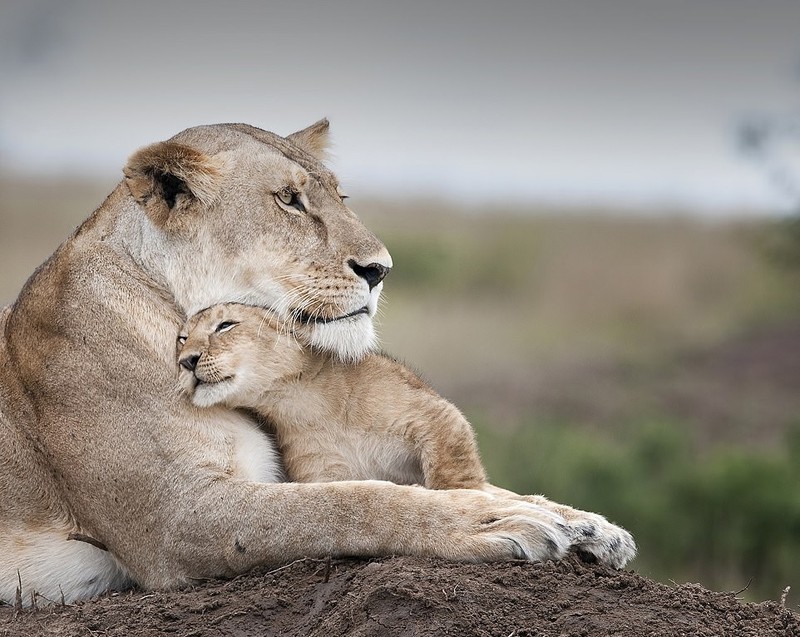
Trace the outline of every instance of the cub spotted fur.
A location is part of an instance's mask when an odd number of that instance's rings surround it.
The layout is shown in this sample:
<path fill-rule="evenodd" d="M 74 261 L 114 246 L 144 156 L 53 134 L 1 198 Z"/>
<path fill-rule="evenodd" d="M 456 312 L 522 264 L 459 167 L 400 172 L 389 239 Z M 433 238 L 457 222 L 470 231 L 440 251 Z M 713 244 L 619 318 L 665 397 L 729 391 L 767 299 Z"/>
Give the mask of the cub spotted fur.
<path fill-rule="evenodd" d="M 327 353 L 301 347 L 296 339 L 302 326 L 289 335 L 270 311 L 238 304 L 226 304 L 208 308 L 189 319 L 179 340 L 180 385 L 197 407 L 217 405 L 255 410 L 274 427 L 288 479 L 297 482 L 380 479 L 400 484 L 420 484 L 431 489 L 484 488 L 486 479 L 470 424 L 454 406 L 440 396 L 408 369 L 383 355 L 368 354 L 355 365 L 341 361 Z"/>

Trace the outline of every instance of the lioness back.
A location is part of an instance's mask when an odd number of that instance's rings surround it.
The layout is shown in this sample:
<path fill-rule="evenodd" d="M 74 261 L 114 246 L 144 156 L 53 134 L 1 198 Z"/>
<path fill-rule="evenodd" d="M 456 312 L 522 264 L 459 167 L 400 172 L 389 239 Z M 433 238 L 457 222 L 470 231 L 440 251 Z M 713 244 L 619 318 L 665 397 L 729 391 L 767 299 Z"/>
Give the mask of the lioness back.
<path fill-rule="evenodd" d="M 236 304 L 214 306 L 190 318 L 180 337 L 181 387 L 197 406 L 223 405 L 256 410 L 274 425 L 288 477 L 294 481 L 326 481 L 356 479 L 381 479 L 403 484 L 420 484 L 436 489 L 481 488 L 486 481 L 471 428 L 460 412 L 404 366 L 385 356 L 371 353 L 357 363 L 348 363 L 301 347 L 296 340 L 305 326 L 301 324 L 291 328 L 278 322 L 268 310 Z"/>

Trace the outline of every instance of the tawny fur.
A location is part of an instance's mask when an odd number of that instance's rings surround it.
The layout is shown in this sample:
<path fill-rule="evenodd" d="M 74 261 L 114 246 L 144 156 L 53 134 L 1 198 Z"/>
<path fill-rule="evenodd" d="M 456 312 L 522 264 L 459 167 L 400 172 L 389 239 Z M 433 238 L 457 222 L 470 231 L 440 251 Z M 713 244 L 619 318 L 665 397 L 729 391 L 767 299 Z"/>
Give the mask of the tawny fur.
<path fill-rule="evenodd" d="M 146 587 L 170 587 L 308 556 L 411 554 L 470 560 L 558 558 L 576 542 L 576 526 L 550 507 L 472 490 L 437 491 L 379 481 L 352 481 L 318 484 L 279 483 L 272 443 L 245 414 L 223 408 L 197 409 L 176 392 L 175 339 L 188 316 L 217 303 L 237 302 L 269 308 L 289 326 L 299 317 L 316 318 L 307 345 L 330 351 L 343 360 L 359 360 L 374 343 L 373 317 L 382 285 L 371 289 L 350 263 L 392 265 L 388 251 L 341 202 L 336 177 L 314 157 L 328 128 L 323 122 L 289 139 L 240 123 L 192 128 L 134 155 L 123 182 L 30 279 L 0 323 L 0 600 L 13 603 L 20 580 L 26 602 L 31 592 L 63 593 L 67 602 L 133 583 Z M 608 563 L 622 565 L 634 550 L 621 529 L 608 525 L 600 532 Z M 276 193 L 292 191 L 304 202 L 305 212 L 283 206 Z M 73 534 L 94 539 L 99 545 L 67 539 Z M 363 307 L 367 312 L 334 321 Z"/>
<path fill-rule="evenodd" d="M 268 310 L 240 304 L 219 304 L 190 317 L 179 336 L 178 361 L 192 360 L 193 370 L 180 366 L 179 386 L 197 407 L 220 405 L 257 411 L 269 424 L 277 437 L 288 479 L 299 482 L 381 479 L 400 484 L 420 484 L 430 489 L 478 489 L 499 497 L 530 503 L 557 514 L 567 523 L 571 546 L 618 567 L 635 555 L 635 545 L 629 533 L 605 520 L 602 516 L 554 503 L 539 495 L 521 496 L 487 483 L 471 426 L 455 406 L 448 402 L 405 366 L 381 354 L 369 353 L 357 362 L 342 362 L 327 352 L 308 347 L 312 326 L 296 322 L 290 327 Z"/>
<path fill-rule="evenodd" d="M 385 356 L 371 353 L 356 363 L 341 362 L 329 353 L 301 347 L 307 329 L 300 324 L 290 333 L 282 333 L 280 324 L 268 310 L 236 304 L 213 306 L 189 319 L 178 355 L 181 361 L 193 361 L 194 369 L 181 367 L 181 385 L 196 406 L 222 405 L 255 410 L 273 426 L 289 480 L 300 482 L 379 479 L 401 484 L 420 484 L 431 489 L 483 488 L 486 480 L 472 428 L 456 407 L 439 395 L 408 368 Z"/>

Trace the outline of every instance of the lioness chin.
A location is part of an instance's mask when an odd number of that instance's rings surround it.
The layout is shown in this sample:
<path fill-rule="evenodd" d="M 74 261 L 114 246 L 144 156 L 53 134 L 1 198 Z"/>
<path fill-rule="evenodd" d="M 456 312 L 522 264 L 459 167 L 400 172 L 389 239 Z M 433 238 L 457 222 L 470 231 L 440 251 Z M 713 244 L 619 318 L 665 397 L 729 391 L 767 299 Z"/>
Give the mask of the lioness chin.
<path fill-rule="evenodd" d="M 467 489 L 439 491 L 378 481 L 350 481 L 315 484 L 280 483 L 272 449 L 246 414 L 220 407 L 199 410 L 176 392 L 175 342 L 187 317 L 211 305 L 233 301 L 267 308 L 283 319 L 307 323 L 309 344 L 350 362 L 362 358 L 374 343 L 372 319 L 391 258 L 385 248 L 346 207 L 336 177 L 319 159 L 325 149 L 328 125 L 324 120 L 285 138 L 241 123 L 196 127 L 134 153 L 124 170 L 124 179 L 94 213 L 32 275 L 11 307 L 0 318 L 0 600 L 13 603 L 19 587 L 22 600 L 74 601 L 135 583 L 146 588 L 171 587 L 308 556 L 430 555 L 456 560 L 555 559 L 577 544 L 617 567 L 634 555 L 631 536 L 601 519 L 534 498 L 533 502 Z"/>

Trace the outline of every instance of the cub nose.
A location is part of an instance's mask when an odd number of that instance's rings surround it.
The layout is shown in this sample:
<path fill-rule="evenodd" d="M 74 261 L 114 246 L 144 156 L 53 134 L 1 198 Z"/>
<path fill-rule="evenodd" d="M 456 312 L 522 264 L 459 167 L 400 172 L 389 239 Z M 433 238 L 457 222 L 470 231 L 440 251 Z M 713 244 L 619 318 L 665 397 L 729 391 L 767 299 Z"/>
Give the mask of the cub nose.
<path fill-rule="evenodd" d="M 351 258 L 347 263 L 355 273 L 366 281 L 370 290 L 371 290 L 382 281 L 389 272 L 391 268 L 382 264 L 374 262 L 366 265 L 361 265 Z"/>
<path fill-rule="evenodd" d="M 189 371 L 193 372 L 196 368 L 196 367 L 201 355 L 193 354 L 183 358 L 179 362 L 180 366 Z"/>

